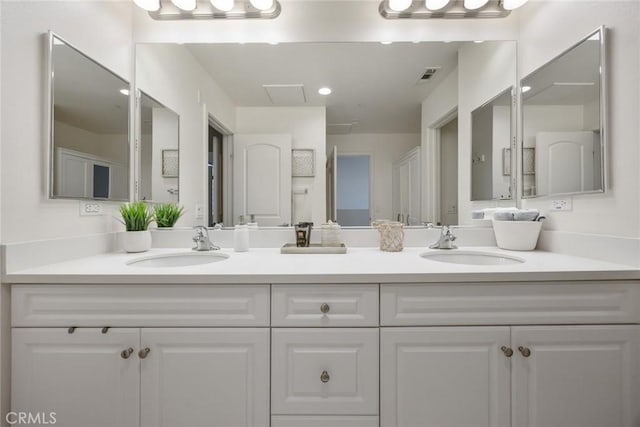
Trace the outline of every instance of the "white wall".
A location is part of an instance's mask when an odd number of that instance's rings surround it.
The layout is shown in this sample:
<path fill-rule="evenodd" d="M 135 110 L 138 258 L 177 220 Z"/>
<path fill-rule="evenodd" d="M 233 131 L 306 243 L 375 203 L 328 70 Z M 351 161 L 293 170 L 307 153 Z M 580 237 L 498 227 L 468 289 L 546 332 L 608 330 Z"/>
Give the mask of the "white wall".
<path fill-rule="evenodd" d="M 471 210 L 490 206 L 515 205 L 515 201 L 470 201 L 471 159 L 471 112 L 511 86 L 516 83 L 516 43 L 497 42 L 499 43 L 486 42 L 481 44 L 472 43 L 466 44 L 459 50 L 458 61 L 458 142 L 459 161 L 458 165 L 459 189 L 459 224 L 471 224 Z"/>
<path fill-rule="evenodd" d="M 440 223 L 447 225 L 458 225 L 458 142 L 457 119 L 454 119 L 441 128 L 440 149 L 440 187 L 439 191 L 440 211 Z"/>
<path fill-rule="evenodd" d="M 152 200 L 158 202 L 178 202 L 178 195 L 170 193 L 168 190 L 177 189 L 179 181 L 177 177 L 164 177 L 162 173 L 163 157 L 163 150 L 179 150 L 179 119 L 174 112 L 165 108 L 153 108 L 152 113 L 152 165 L 151 169 L 152 173 Z"/>
<path fill-rule="evenodd" d="M 136 48 L 136 81 L 137 87 L 179 115 L 180 141 L 180 158 L 179 201 L 185 208 L 186 212 L 176 226 L 188 226 L 206 223 L 206 218 L 195 218 L 196 205 L 204 206 L 207 199 L 207 141 L 208 115 L 215 117 L 220 123 L 231 131 L 236 129 L 235 106 L 223 90 L 184 47 L 176 44 L 138 44 Z"/>
<path fill-rule="evenodd" d="M 308 195 L 293 195 L 293 222 L 306 221 L 312 221 L 317 225 L 326 222 L 326 175 L 325 171 L 326 155 L 325 151 L 326 137 L 326 107 L 237 107 L 236 112 L 236 133 L 245 134 L 282 133 L 292 135 L 292 149 L 315 149 L 315 177 L 292 177 L 292 190 L 308 189 Z"/>
<path fill-rule="evenodd" d="M 633 237 L 640 237 L 640 159 L 639 128 L 638 124 L 640 92 L 638 81 L 639 70 L 640 3 L 636 1 L 545 1 L 541 2 L 530 2 L 520 11 L 519 50 L 518 54 L 520 75 L 525 76 L 583 38 L 602 24 L 608 27 L 608 58 L 609 146 L 608 153 L 608 188 L 605 194 L 573 196 L 573 211 L 549 213 L 545 228 L 556 230 Z M 548 210 L 550 199 L 528 199 L 523 202 L 523 206 Z M 570 26 L 566 19 L 570 16 Z"/>
<path fill-rule="evenodd" d="M 92 155 L 99 157 L 105 160 L 125 166 L 128 165 L 129 147 L 128 140 L 129 136 L 125 134 L 121 135 L 115 134 L 98 134 L 76 127 L 63 122 L 55 121 L 55 144 L 56 148 L 62 147 Z"/>
<path fill-rule="evenodd" d="M 511 177 L 503 175 L 503 149 L 510 147 L 511 137 L 511 108 L 507 106 L 493 106 L 493 125 L 492 129 L 493 135 L 492 149 L 493 157 L 493 175 L 492 179 L 493 189 L 493 198 L 498 199 L 503 199 L 510 196 Z M 512 188 L 511 197 L 515 197 L 515 193 Z M 515 169 L 512 164 L 511 170 Z"/>
<path fill-rule="evenodd" d="M 79 201 L 47 200 L 47 157 L 48 149 L 45 125 L 45 32 L 52 30 L 103 65 L 129 81 L 131 76 L 132 4 L 128 2 L 28 2 L 5 2 L 1 4 L 2 10 L 1 35 L 2 127 L 1 131 L 2 217 L 2 243 L 39 239 L 92 234 L 119 229 L 119 223 L 114 220 L 116 203 L 104 203 L 106 212 L 103 216 L 79 217 Z"/>
<path fill-rule="evenodd" d="M 393 204 L 392 191 L 393 164 L 399 160 L 409 151 L 413 148 L 420 145 L 420 134 L 350 134 L 346 135 L 327 135 L 327 151 L 332 151 L 333 147 L 337 146 L 338 155 L 343 154 L 362 154 L 371 153 L 373 157 L 372 203 L 373 207 L 371 214 L 374 219 L 386 219 L 393 220 L 392 213 Z"/>

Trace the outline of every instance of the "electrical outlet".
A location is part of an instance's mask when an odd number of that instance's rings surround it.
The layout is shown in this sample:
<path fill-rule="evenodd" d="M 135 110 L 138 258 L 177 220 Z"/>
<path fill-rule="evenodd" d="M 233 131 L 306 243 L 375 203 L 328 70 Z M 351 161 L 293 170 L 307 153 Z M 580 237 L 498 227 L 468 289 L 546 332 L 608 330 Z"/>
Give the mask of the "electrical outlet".
<path fill-rule="evenodd" d="M 204 216 L 204 210 L 202 205 L 200 204 L 196 204 L 195 207 L 195 218 L 198 219 L 202 219 Z"/>
<path fill-rule="evenodd" d="M 80 216 L 92 216 L 103 215 L 103 208 L 102 204 L 96 202 L 84 201 L 80 201 Z"/>
<path fill-rule="evenodd" d="M 571 211 L 572 209 L 572 199 L 573 198 L 569 197 L 567 198 L 559 199 L 555 199 L 551 200 L 550 210 L 554 211 Z"/>

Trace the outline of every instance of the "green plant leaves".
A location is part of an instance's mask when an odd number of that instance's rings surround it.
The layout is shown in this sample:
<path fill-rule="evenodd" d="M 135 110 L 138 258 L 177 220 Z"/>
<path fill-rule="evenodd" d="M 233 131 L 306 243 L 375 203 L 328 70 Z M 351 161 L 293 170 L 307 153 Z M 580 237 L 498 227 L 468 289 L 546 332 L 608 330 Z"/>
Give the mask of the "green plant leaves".
<path fill-rule="evenodd" d="M 155 216 L 155 220 L 159 228 L 169 227 L 173 227 L 177 221 L 184 212 L 184 207 L 174 204 L 159 204 L 154 207 Z"/>
<path fill-rule="evenodd" d="M 127 231 L 143 231 L 147 230 L 150 223 L 154 221 L 154 213 L 142 202 L 135 202 L 133 203 L 128 203 L 120 206 L 119 211 Z"/>

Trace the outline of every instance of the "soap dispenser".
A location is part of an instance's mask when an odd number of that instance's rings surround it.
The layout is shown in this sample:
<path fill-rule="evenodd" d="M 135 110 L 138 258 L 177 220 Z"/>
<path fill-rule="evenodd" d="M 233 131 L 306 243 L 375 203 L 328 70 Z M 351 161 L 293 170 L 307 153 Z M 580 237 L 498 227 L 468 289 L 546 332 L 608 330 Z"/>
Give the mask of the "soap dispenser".
<path fill-rule="evenodd" d="M 234 252 L 247 252 L 249 249 L 249 230 L 247 225 L 242 223 L 235 226 L 234 231 Z"/>

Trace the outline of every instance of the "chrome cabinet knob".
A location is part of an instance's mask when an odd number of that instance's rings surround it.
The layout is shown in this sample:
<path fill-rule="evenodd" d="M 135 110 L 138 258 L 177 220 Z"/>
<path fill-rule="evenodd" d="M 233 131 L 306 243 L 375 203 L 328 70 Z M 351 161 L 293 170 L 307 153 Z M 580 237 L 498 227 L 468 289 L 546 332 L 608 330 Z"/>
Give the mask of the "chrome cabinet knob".
<path fill-rule="evenodd" d="M 512 357 L 513 353 L 513 351 L 511 348 L 504 346 L 502 346 L 501 349 L 505 356 L 509 358 Z"/>
<path fill-rule="evenodd" d="M 528 357 L 531 355 L 531 351 L 529 348 L 521 346 L 519 346 L 518 349 L 522 355 L 522 356 L 527 357 Z"/>
<path fill-rule="evenodd" d="M 330 378 L 330 377 L 327 371 L 322 371 L 320 378 L 321 382 L 325 383 L 329 382 Z"/>
<path fill-rule="evenodd" d="M 134 349 L 130 347 L 121 352 L 120 354 L 123 359 L 128 359 L 134 351 Z"/>
<path fill-rule="evenodd" d="M 139 358 L 144 359 L 146 358 L 150 351 L 151 350 L 147 347 L 145 348 L 140 350 L 138 353 Z"/>
<path fill-rule="evenodd" d="M 323 314 L 327 314 L 330 310 L 330 308 L 329 304 L 325 303 L 324 303 L 320 306 L 320 310 Z"/>

